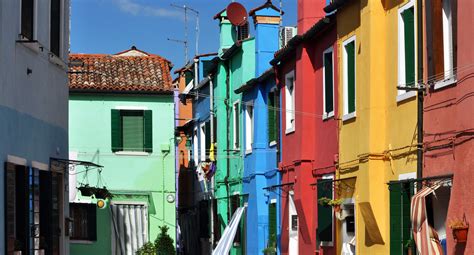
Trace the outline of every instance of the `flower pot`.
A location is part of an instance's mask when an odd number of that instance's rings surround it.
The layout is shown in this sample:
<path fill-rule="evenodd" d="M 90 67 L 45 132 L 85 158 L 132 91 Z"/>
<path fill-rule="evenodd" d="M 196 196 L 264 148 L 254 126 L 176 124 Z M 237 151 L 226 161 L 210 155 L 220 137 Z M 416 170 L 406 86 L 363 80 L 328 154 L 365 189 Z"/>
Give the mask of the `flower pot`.
<path fill-rule="evenodd" d="M 82 196 L 92 196 L 94 194 L 95 188 L 87 186 L 83 186 L 78 188 L 81 193 Z"/>
<path fill-rule="evenodd" d="M 103 188 L 98 188 L 96 189 L 94 194 L 97 199 L 102 199 L 111 198 L 112 196 L 112 195 L 107 189 Z"/>
<path fill-rule="evenodd" d="M 465 227 L 461 228 L 457 228 L 453 229 L 453 236 L 457 243 L 465 243 L 467 241 L 468 227 Z"/>
<path fill-rule="evenodd" d="M 340 212 L 341 210 L 341 205 L 334 205 L 333 208 L 335 212 Z"/>

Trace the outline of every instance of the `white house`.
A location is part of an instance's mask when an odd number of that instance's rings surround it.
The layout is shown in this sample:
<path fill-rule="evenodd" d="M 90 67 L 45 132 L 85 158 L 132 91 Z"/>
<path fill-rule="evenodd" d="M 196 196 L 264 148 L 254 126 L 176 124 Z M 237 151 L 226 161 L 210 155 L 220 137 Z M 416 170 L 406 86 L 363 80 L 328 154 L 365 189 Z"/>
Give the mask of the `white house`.
<path fill-rule="evenodd" d="M 0 202 L 5 210 L 0 210 L 0 254 L 69 254 L 68 241 L 68 232 L 65 228 L 68 209 L 67 182 L 67 160 L 62 163 L 55 158 L 68 159 L 68 103 L 67 62 L 69 47 L 69 0 L 0 0 L 0 7 L 0 187 Z"/>

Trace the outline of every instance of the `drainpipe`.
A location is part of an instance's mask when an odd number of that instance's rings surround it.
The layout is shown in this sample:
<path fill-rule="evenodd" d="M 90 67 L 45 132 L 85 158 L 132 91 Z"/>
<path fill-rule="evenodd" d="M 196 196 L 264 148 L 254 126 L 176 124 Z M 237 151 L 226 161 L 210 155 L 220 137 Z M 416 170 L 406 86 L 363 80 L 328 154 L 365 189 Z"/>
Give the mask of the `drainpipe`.
<path fill-rule="evenodd" d="M 195 58 L 193 59 L 194 61 L 194 89 L 196 89 L 197 88 L 199 83 L 198 78 L 199 77 L 198 70 L 198 63 L 199 59 Z M 196 94 L 195 98 L 198 99 L 199 95 L 199 93 L 196 93 Z"/>
<path fill-rule="evenodd" d="M 226 71 L 226 98 L 224 102 L 225 102 L 226 106 L 226 119 L 227 123 L 226 128 L 226 137 L 227 145 L 226 152 L 227 150 L 226 163 L 227 167 L 225 181 L 227 193 L 227 198 L 228 216 L 228 220 L 229 222 L 232 216 L 231 214 L 230 197 L 230 187 L 228 179 L 229 179 L 230 173 L 230 163 L 229 154 L 231 150 L 230 141 L 230 132 L 229 128 L 230 118 L 230 80 L 229 65 L 229 61 L 227 61 L 224 66 Z"/>
<path fill-rule="evenodd" d="M 420 179 L 423 177 L 423 133 L 423 115 L 425 86 L 421 85 L 417 92 L 417 102 L 418 100 L 417 109 L 417 123 L 418 121 L 417 130 L 417 144 L 417 178 Z M 418 75 L 417 80 L 423 80 L 423 6 L 422 1 L 419 1 L 417 5 L 418 29 L 417 27 L 418 33 L 418 48 L 418 52 L 417 56 L 418 60 Z"/>
<path fill-rule="evenodd" d="M 214 102 L 213 95 L 214 95 L 212 78 L 210 75 L 209 78 L 210 100 L 210 121 L 211 125 L 210 130 L 211 134 L 210 135 L 211 144 L 215 144 L 214 129 L 215 129 L 214 124 L 215 126 L 214 119 L 214 112 L 213 108 Z M 215 235 L 214 230 L 214 213 L 213 215 L 214 209 L 214 204 L 212 200 L 211 203 L 211 212 L 210 214 L 211 218 L 210 223 L 211 227 L 211 247 L 213 247 L 215 238 L 214 235 Z M 211 192 L 213 198 L 214 196 L 214 174 L 211 179 Z M 214 152 L 216 152 L 216 148 L 214 148 Z"/>

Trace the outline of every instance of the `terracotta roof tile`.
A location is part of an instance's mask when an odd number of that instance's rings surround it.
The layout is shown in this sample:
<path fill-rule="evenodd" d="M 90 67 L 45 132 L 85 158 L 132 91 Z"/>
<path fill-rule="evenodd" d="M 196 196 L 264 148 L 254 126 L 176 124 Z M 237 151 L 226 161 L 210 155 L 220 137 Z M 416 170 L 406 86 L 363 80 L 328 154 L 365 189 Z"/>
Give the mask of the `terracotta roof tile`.
<path fill-rule="evenodd" d="M 170 72 L 171 63 L 167 60 L 157 55 L 139 56 L 128 56 L 97 54 L 70 54 L 69 59 L 69 88 L 72 90 L 95 91 L 118 91 L 168 93 L 173 91 L 172 80 Z"/>

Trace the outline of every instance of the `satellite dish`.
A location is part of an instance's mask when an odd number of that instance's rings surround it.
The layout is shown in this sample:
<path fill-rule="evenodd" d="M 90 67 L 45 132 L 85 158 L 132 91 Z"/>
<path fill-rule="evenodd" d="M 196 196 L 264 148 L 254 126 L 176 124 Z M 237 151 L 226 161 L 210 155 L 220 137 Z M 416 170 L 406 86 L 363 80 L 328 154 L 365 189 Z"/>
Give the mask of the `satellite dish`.
<path fill-rule="evenodd" d="M 226 9 L 228 18 L 231 23 L 232 24 L 236 26 L 242 26 L 246 24 L 247 22 L 248 17 L 247 12 L 245 8 L 242 4 L 235 2 L 233 2 L 228 5 Z"/>

